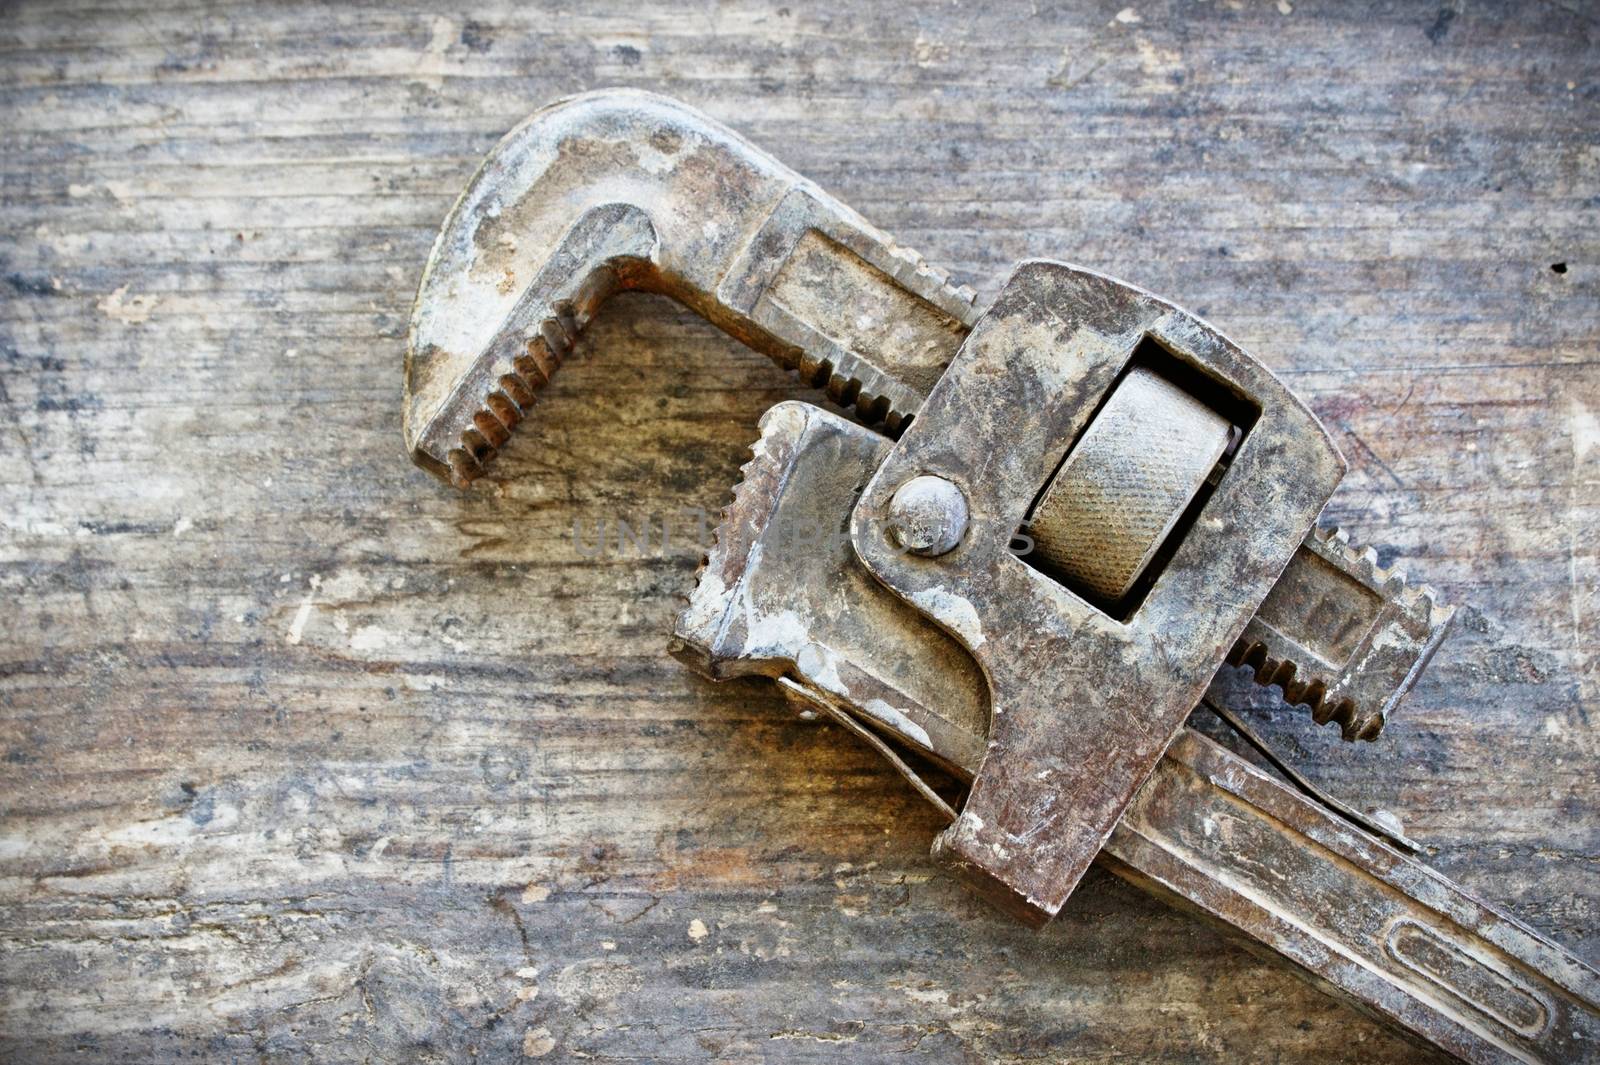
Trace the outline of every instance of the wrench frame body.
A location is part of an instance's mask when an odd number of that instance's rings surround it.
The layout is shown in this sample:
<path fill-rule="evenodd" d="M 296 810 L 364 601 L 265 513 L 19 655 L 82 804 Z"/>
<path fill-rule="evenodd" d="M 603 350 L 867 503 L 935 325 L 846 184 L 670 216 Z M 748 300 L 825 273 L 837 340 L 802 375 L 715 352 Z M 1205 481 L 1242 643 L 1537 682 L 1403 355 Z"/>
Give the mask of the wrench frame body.
<path fill-rule="evenodd" d="M 1285 959 L 1313 983 L 1416 1038 L 1470 1062 L 1576 1062 L 1600 1056 L 1600 972 L 1387 842 L 1300 794 L 1201 734 L 1183 727 L 1108 836 L 1096 860 L 1134 884 L 1234 931 L 1249 948 Z M 675 626 L 673 653 L 693 669 L 716 679 L 755 675 L 783 678 L 787 690 L 824 712 L 841 709 L 899 744 L 929 756 L 963 779 L 972 779 L 984 761 L 990 717 L 982 678 L 951 636 L 870 577 L 848 541 L 818 537 L 853 508 L 859 489 L 891 452 L 890 441 L 834 415 L 798 401 L 771 409 L 697 587 Z"/>

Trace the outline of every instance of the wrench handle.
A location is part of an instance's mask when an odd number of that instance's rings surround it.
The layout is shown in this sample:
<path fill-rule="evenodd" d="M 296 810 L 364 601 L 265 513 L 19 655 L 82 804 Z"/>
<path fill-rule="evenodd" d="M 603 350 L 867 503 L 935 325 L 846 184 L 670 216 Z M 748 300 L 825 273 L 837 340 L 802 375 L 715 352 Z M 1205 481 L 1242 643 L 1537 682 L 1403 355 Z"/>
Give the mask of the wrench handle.
<path fill-rule="evenodd" d="M 1571 1062 L 1600 1060 L 1600 974 L 1526 926 L 1473 897 L 1442 875 L 1298 794 L 1193 730 L 1183 730 L 1113 832 L 1099 858 L 1120 876 L 1183 908 L 1216 920 L 1295 963 L 1317 983 L 1412 1035 L 1470 1062 Z"/>

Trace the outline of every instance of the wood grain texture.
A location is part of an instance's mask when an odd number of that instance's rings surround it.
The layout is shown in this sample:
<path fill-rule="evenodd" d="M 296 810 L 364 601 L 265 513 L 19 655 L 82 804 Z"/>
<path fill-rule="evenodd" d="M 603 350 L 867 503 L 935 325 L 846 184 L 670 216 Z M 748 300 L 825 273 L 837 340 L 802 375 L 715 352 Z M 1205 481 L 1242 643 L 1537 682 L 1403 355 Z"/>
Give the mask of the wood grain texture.
<path fill-rule="evenodd" d="M 624 297 L 605 311 L 484 483 L 457 494 L 408 465 L 398 427 L 408 305 L 435 229 L 485 150 L 531 108 L 576 89 L 629 84 L 674 94 L 724 120 L 990 297 L 1014 259 L 1041 254 L 1088 264 L 1186 303 L 1287 376 L 1331 427 L 1353 468 L 1329 515 L 1470 610 L 1381 742 L 1351 747 L 1240 682 L 1253 720 L 1339 796 L 1396 812 L 1444 871 L 1591 961 L 1600 961 L 1600 642 L 1600 44 L 1583 4 L 1114 3 L 1079 5 L 632 3 L 610 11 L 486 0 L 470 9 L 76 2 L 11 5 L 0 20 L 0 872 L 0 1057 L 17 1061 L 588 1060 L 779 1062 L 1414 1061 L 1418 1051 L 1205 927 L 1094 871 L 1045 933 L 1012 926 L 935 871 L 926 854 L 937 816 L 840 729 L 801 724 L 767 686 L 705 684 L 660 653 L 700 552 L 685 534 L 663 551 L 589 559 L 573 543 L 573 524 L 721 507 L 767 405 L 803 392 L 779 370 L 660 298 Z"/>

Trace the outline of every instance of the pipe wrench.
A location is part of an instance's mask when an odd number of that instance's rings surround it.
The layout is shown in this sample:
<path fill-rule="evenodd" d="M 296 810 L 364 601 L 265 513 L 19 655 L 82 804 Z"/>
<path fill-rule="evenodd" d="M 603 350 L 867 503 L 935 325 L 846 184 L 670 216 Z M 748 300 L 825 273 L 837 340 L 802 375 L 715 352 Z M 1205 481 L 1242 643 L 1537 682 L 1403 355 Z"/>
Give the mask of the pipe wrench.
<path fill-rule="evenodd" d="M 797 374 L 855 417 L 792 401 L 771 409 L 671 640 L 672 653 L 707 677 L 770 676 L 806 711 L 833 719 L 880 751 L 951 821 L 933 843 L 934 858 L 1009 913 L 1036 924 L 1055 916 L 1092 861 L 1283 956 L 1319 985 L 1466 1061 L 1574 1061 L 1600 1057 L 1600 973 L 1409 856 L 1404 838 L 1277 779 L 1184 725 L 1223 664 L 1244 665 L 1349 739 L 1374 740 L 1443 639 L 1453 610 L 1316 520 L 1346 465 L 1316 417 L 1268 370 L 1207 323 L 1154 294 L 1080 266 L 1042 259 L 1021 263 L 988 307 L 830 195 L 705 115 L 652 93 L 610 90 L 567 98 L 533 114 L 492 151 L 447 218 L 425 268 L 411 322 L 403 424 L 416 463 L 459 486 L 474 480 L 525 417 L 603 301 L 625 288 L 665 293 Z M 914 766 L 932 761 L 965 785 L 952 802 Z"/>

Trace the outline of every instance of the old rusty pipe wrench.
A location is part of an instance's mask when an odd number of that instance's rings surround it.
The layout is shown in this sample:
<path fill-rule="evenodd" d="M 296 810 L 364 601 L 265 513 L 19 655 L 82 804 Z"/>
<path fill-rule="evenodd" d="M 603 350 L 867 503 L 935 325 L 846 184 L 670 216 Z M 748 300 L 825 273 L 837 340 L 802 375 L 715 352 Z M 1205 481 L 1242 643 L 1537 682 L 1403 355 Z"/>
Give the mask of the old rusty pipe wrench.
<path fill-rule="evenodd" d="M 639 91 L 607 90 L 561 100 L 527 118 L 494 148 L 452 210 L 426 264 L 409 329 L 403 426 L 408 449 L 417 464 L 459 485 L 474 480 L 532 406 L 599 305 L 615 292 L 635 288 L 669 295 L 893 434 L 921 405 L 980 315 L 971 289 L 959 287 L 837 200 L 726 128 L 678 101 Z M 1337 722 L 1346 738 L 1374 739 L 1443 636 L 1452 611 L 1436 606 L 1430 593 L 1379 567 L 1371 549 L 1352 547 L 1338 531 L 1313 530 L 1230 653 L 1230 661 L 1254 667 L 1259 681 L 1280 685 L 1289 699 L 1310 705 L 1319 723 Z"/>
<path fill-rule="evenodd" d="M 638 93 L 600 93 L 564 101 L 535 115 L 496 148 L 444 226 L 419 292 L 406 380 L 406 438 L 419 464 L 459 481 L 472 479 L 530 405 L 599 301 L 620 288 L 647 288 L 673 296 L 859 409 L 865 418 L 896 429 L 915 411 L 979 316 L 969 297 L 814 186 L 682 104 Z M 1353 733 L 1369 737 L 1411 682 L 1442 632 L 1442 611 L 1334 537 L 1309 536 L 1231 651 Z M 1542 1007 L 1540 1030 L 1594 1014 L 1593 973 L 1523 929 L 1537 948 L 1516 964 L 1549 972 L 1584 1007 Z M 1445 1046 L 1455 1046 L 1385 998 L 1396 991 L 1322 967 L 1316 973 L 1377 1011 Z M 1199 905 L 1229 877 L 1226 848 L 1176 880 L 1177 894 Z M 960 767 L 960 737 L 978 737 L 983 728 L 948 728 L 942 740 L 877 720 L 877 726 Z M 1370 973 L 1394 966 L 1393 954 L 1431 950 L 1356 944 L 1354 956 Z M 1296 956 L 1270 928 L 1213 906 L 1213 912 L 1289 956 Z M 1451 984 L 1450 950 L 1434 947 L 1431 980 Z M 1122 871 L 1152 883 L 1167 883 L 1153 868 L 1123 862 Z M 706 662 L 707 673 L 739 672 L 735 655 Z M 1254 772 L 1219 747 L 1214 754 L 1232 772 Z M 1500 987 L 1466 963 L 1452 962 L 1491 991 Z M 1336 629 L 1317 624 L 1332 603 L 1342 620 Z M 783 673 L 782 656 L 774 656 L 761 672 Z M 788 671 L 805 677 L 803 647 Z M 1178 801 L 1175 815 L 1201 814 Z M 1532 1011 L 1513 1011 L 1526 1029 Z M 900 648 L 915 661 L 915 640 Z"/>

